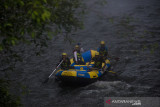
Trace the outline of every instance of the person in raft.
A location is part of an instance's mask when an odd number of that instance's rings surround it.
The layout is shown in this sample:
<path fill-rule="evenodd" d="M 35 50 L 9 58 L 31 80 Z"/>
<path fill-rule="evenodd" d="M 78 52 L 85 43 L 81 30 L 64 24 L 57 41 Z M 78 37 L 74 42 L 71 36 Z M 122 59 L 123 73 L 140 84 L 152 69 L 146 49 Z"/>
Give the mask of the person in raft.
<path fill-rule="evenodd" d="M 79 46 L 81 54 L 82 52 L 83 54 L 84 50 L 81 46 L 81 43 L 77 43 L 78 47 Z"/>
<path fill-rule="evenodd" d="M 101 41 L 100 43 L 100 47 L 96 50 L 99 52 L 100 56 L 104 58 L 105 60 L 108 56 L 108 50 L 107 46 L 106 46 L 104 41 Z"/>
<path fill-rule="evenodd" d="M 91 61 L 90 63 L 89 61 L 88 68 L 91 62 L 94 62 L 94 64 L 93 68 L 90 68 L 90 70 L 94 70 L 94 69 L 98 70 L 102 68 L 102 63 L 105 63 L 105 59 L 104 61 L 103 57 L 100 56 L 98 51 L 97 53 L 96 51 L 95 55 L 96 56 L 92 58 Z"/>
<path fill-rule="evenodd" d="M 64 70 L 72 69 L 74 68 L 70 66 L 71 64 L 70 60 L 67 55 L 66 53 L 62 53 L 62 57 L 60 61 L 60 63 L 63 59 L 63 63 L 62 61 L 60 68 Z M 58 62 L 57 66 L 59 64 Z"/>
<path fill-rule="evenodd" d="M 86 64 L 84 62 L 81 54 L 79 45 L 76 45 L 74 51 L 73 50 L 74 56 L 74 60 L 75 64 L 82 65 Z"/>

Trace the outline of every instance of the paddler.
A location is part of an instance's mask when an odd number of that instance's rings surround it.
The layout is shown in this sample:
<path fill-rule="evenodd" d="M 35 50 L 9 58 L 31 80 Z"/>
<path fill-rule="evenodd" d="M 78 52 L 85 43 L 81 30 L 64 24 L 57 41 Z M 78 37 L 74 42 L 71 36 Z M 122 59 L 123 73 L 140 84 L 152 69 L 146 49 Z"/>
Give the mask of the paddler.
<path fill-rule="evenodd" d="M 106 46 L 104 41 L 101 41 L 100 43 L 100 47 L 96 50 L 99 52 L 100 56 L 104 58 L 105 60 L 108 56 L 108 50 L 107 46 Z"/>
<path fill-rule="evenodd" d="M 96 56 L 91 59 L 91 62 L 94 62 L 94 65 L 92 69 L 91 67 L 91 71 L 93 69 L 98 69 L 97 70 L 102 68 L 102 63 L 105 63 L 105 61 L 99 54 L 99 52 L 96 52 L 95 55 Z M 88 68 L 90 64 L 90 63 L 89 61 Z"/>
<path fill-rule="evenodd" d="M 84 62 L 81 54 L 79 45 L 76 45 L 74 51 L 73 50 L 74 56 L 74 62 L 78 65 L 84 65 L 85 63 Z"/>
<path fill-rule="evenodd" d="M 60 61 L 60 63 L 63 59 L 63 61 L 60 67 L 60 68 L 64 70 L 72 69 L 71 65 L 70 67 L 71 63 L 70 60 L 67 55 L 66 53 L 62 53 L 62 57 Z M 57 63 L 57 65 L 58 65 L 58 64 Z"/>

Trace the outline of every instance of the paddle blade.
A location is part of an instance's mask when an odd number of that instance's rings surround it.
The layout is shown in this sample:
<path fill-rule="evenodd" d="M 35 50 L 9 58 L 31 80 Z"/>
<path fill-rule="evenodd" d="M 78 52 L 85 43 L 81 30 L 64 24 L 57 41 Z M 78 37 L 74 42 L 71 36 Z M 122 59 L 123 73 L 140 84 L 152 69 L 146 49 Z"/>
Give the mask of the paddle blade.
<path fill-rule="evenodd" d="M 115 74 L 117 72 L 109 71 L 108 72 Z"/>
<path fill-rule="evenodd" d="M 48 77 L 43 83 L 47 83 L 49 79 Z"/>
<path fill-rule="evenodd" d="M 118 57 L 116 57 L 115 60 L 118 61 L 121 59 Z"/>

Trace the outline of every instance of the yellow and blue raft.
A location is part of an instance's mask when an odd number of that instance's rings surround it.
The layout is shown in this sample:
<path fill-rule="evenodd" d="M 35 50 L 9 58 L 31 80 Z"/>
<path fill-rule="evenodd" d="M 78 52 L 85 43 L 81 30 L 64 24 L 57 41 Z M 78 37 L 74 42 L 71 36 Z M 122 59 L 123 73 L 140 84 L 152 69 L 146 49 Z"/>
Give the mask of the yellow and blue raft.
<path fill-rule="evenodd" d="M 82 56 L 85 63 L 85 65 L 76 65 L 73 60 L 73 58 L 70 59 L 71 63 L 71 66 L 75 67 L 73 68 L 75 69 L 63 70 L 61 69 L 57 71 L 55 75 L 56 75 L 56 79 L 61 80 L 63 82 L 78 82 L 83 83 L 92 82 L 96 80 L 100 77 L 107 71 L 110 66 L 110 62 L 107 58 L 105 61 L 105 63 L 102 63 L 102 68 L 105 68 L 102 70 L 103 69 L 95 70 L 90 71 L 89 68 L 94 66 L 94 62 L 91 62 L 88 68 L 87 66 L 89 62 L 90 62 L 93 57 L 95 57 L 95 53 L 98 52 L 94 50 L 90 50 L 88 51 L 83 53 Z M 106 62 L 106 66 L 105 64 Z"/>

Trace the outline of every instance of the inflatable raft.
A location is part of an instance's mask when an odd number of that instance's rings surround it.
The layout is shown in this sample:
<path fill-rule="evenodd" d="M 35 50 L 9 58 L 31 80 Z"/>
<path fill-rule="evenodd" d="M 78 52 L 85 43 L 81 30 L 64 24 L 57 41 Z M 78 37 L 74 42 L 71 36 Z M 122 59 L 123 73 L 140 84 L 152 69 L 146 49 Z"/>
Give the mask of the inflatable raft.
<path fill-rule="evenodd" d="M 73 58 L 70 59 L 71 63 L 71 66 L 74 66 L 74 69 L 64 70 L 61 69 L 57 71 L 55 75 L 56 75 L 56 79 L 61 81 L 63 82 L 76 83 L 74 82 L 79 83 L 88 83 L 93 82 L 97 80 L 99 78 L 107 71 L 110 66 L 110 62 L 107 58 L 105 61 L 106 63 L 106 67 L 104 62 L 103 64 L 102 62 L 102 68 L 104 68 L 103 70 L 101 69 L 97 70 L 93 70 L 91 71 L 88 69 L 94 66 L 94 62 L 91 62 L 88 68 L 87 66 L 89 62 L 90 62 L 93 57 L 95 57 L 95 53 L 98 51 L 92 50 L 89 51 L 85 52 L 82 55 L 83 59 L 85 63 L 85 65 L 76 65 L 73 60 Z"/>

